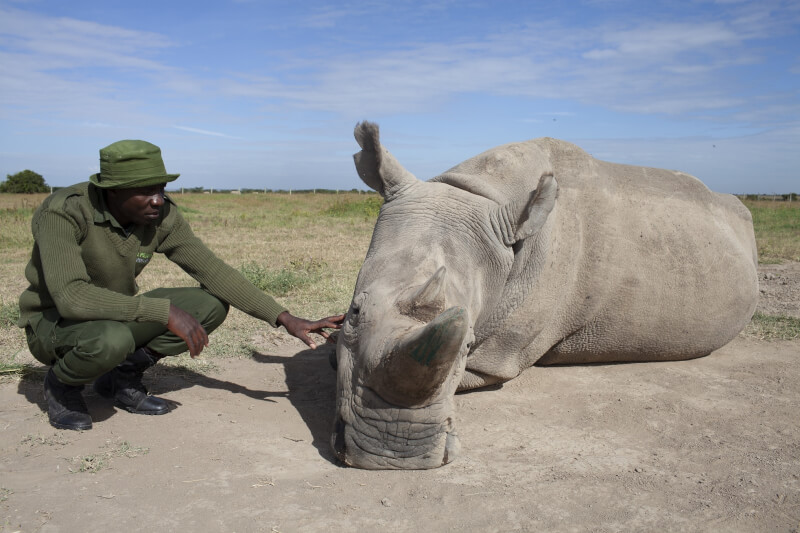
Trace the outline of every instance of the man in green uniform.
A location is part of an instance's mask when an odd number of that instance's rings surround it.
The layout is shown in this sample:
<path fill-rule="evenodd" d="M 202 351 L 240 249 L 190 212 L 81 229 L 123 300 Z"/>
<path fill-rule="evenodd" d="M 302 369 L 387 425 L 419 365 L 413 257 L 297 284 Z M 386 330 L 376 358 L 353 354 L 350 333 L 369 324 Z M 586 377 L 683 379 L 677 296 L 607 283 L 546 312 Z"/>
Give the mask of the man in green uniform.
<path fill-rule="evenodd" d="M 173 202 L 164 194 L 164 185 L 180 175 L 167 173 L 158 147 L 144 141 L 124 140 L 100 149 L 100 173 L 91 176 L 89 181 L 50 194 L 32 217 L 34 247 L 25 274 L 30 285 L 20 297 L 20 327 L 24 327 L 32 355 L 43 363 L 51 366 L 43 383 L 50 423 L 58 429 L 89 430 L 93 423 L 81 393 L 85 383 L 95 381 L 94 388 L 103 397 L 112 398 L 117 405 L 133 413 L 157 415 L 170 411 L 166 400 L 149 395 L 142 382 L 143 371 L 165 356 L 177 355 L 187 350 L 195 358 L 208 344 L 208 335 L 223 322 L 231 305 L 276 327 L 283 325 L 288 332 L 315 349 L 310 332 L 329 338 L 324 328 L 340 328 L 344 315 L 312 321 L 294 316 L 211 252 L 193 233 Z M 200 288 L 160 288 L 140 295 L 135 280 L 155 253 L 163 253 L 200 283 Z"/>

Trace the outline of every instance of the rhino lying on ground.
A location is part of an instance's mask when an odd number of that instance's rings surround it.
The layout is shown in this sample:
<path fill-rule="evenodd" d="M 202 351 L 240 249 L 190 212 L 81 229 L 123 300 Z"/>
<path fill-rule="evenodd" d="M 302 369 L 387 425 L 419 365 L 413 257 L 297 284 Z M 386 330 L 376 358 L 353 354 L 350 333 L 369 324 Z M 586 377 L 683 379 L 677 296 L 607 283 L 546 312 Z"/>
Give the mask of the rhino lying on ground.
<path fill-rule="evenodd" d="M 508 381 L 531 365 L 680 360 L 704 356 L 732 340 L 751 318 L 757 302 L 756 250 L 750 212 L 733 196 L 711 192 L 698 179 L 680 172 L 615 164 L 596 160 L 573 144 L 549 138 L 501 146 L 479 155 L 424 183 L 413 176 L 380 144 L 378 126 L 364 121 L 356 127 L 355 136 L 362 149 L 354 158 L 359 177 L 385 198 L 337 345 L 337 417 L 331 443 L 337 457 L 346 464 L 366 469 L 427 469 L 451 462 L 460 449 L 454 425 L 454 392 Z"/>

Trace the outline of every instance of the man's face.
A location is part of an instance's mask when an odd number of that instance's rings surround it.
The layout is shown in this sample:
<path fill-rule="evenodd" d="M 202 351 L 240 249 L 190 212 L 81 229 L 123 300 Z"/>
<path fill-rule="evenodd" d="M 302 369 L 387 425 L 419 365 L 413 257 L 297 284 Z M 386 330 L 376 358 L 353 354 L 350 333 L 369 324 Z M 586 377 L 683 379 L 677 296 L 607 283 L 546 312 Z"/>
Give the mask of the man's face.
<path fill-rule="evenodd" d="M 147 225 L 156 223 L 161 215 L 161 208 L 164 203 L 164 193 L 165 183 L 151 186 L 123 189 L 108 189 L 106 197 L 109 211 L 122 226 L 137 225 Z"/>

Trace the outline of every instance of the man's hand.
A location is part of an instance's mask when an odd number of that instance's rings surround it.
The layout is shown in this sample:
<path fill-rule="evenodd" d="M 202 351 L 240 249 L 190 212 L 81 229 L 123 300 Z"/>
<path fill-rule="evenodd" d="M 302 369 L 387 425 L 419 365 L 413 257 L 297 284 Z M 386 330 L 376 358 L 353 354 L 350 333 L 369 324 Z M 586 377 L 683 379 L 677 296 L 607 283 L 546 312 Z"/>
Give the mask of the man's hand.
<path fill-rule="evenodd" d="M 315 321 L 311 321 L 291 315 L 288 311 L 283 311 L 277 318 L 277 323 L 284 326 L 288 333 L 298 338 L 314 350 L 317 346 L 309 336 L 309 333 L 317 333 L 327 340 L 330 334 L 322 328 L 341 329 L 345 314 L 329 317 Z"/>
<path fill-rule="evenodd" d="M 189 349 L 190 357 L 196 358 L 209 343 L 208 335 L 202 326 L 196 318 L 184 310 L 173 305 L 170 305 L 170 310 L 167 329 L 185 341 Z"/>

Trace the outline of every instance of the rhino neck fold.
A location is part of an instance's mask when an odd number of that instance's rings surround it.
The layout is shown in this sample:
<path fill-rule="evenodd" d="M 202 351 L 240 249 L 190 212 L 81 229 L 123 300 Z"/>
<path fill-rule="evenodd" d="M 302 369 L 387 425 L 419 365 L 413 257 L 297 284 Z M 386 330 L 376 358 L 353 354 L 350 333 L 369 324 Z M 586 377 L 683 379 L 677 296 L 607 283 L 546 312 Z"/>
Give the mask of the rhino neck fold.
<path fill-rule="evenodd" d="M 549 243 L 552 238 L 553 225 L 548 221 L 537 235 L 516 243 L 514 247 L 514 260 L 508 275 L 501 295 L 475 325 L 475 342 L 472 348 L 473 353 L 489 336 L 496 335 L 507 318 L 529 298 L 532 290 L 542 271 L 549 252 Z M 541 328 L 540 324 L 533 327 Z"/>

